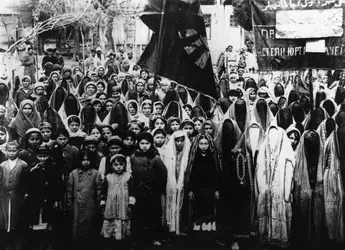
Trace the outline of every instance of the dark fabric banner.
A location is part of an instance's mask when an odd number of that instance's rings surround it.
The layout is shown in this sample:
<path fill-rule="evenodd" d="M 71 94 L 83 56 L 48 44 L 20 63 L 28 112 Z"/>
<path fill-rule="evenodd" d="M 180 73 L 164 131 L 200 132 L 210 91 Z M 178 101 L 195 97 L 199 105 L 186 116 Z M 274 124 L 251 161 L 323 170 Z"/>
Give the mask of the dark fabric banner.
<path fill-rule="evenodd" d="M 167 0 L 166 11 L 164 17 L 164 25 L 162 35 L 162 46 L 161 61 L 158 72 L 155 72 L 158 55 L 158 48 L 159 28 L 161 13 L 163 9 L 162 4 L 163 0 L 150 0 L 144 9 L 144 13 L 141 17 L 142 21 L 151 29 L 154 31 L 150 42 L 139 60 L 138 64 L 144 68 L 175 81 L 182 85 L 212 97 L 216 98 L 216 90 L 210 53 L 207 41 L 204 20 L 200 10 L 200 5 L 199 0 Z"/>
<path fill-rule="evenodd" d="M 312 68 L 331 69 L 345 69 L 345 35 L 344 29 L 345 1 L 341 0 L 269 0 L 251 0 L 252 8 L 253 27 L 259 70 L 284 70 Z"/>

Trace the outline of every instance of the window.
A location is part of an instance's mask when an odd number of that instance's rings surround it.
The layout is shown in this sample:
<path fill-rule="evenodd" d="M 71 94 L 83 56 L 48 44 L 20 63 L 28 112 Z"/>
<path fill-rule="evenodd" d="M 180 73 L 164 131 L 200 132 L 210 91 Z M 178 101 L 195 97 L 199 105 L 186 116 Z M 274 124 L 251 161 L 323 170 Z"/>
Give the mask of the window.
<path fill-rule="evenodd" d="M 230 15 L 230 27 L 238 27 L 237 19 L 234 15 Z"/>
<path fill-rule="evenodd" d="M 211 40 L 211 16 L 210 14 L 206 14 L 202 16 L 204 16 L 204 21 L 206 30 L 207 40 Z"/>

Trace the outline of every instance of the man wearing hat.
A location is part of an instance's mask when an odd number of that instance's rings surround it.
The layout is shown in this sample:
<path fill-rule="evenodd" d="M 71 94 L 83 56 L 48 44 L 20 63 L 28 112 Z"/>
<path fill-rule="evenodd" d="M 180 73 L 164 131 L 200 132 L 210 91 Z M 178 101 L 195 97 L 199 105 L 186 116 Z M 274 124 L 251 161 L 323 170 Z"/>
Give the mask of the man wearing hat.
<path fill-rule="evenodd" d="M 87 70 L 95 71 L 93 70 L 97 69 L 95 68 L 102 65 L 101 60 L 97 57 L 96 53 L 96 49 L 91 49 L 91 53 L 89 57 L 85 60 L 85 66 Z"/>
<path fill-rule="evenodd" d="M 54 64 L 58 64 L 58 59 L 55 55 L 54 57 L 55 49 L 52 48 L 48 48 L 47 51 L 47 55 L 43 57 L 42 64 L 42 68 L 44 68 L 46 63 L 50 62 L 51 63 L 54 65 Z"/>
<path fill-rule="evenodd" d="M 118 74 L 120 70 L 121 66 L 120 62 L 116 59 L 116 55 L 114 51 L 109 51 L 107 55 L 108 58 L 106 60 L 105 65 L 104 67 L 106 71 L 110 68 L 112 68 L 113 72 L 113 73 Z"/>
<path fill-rule="evenodd" d="M 105 61 L 105 57 L 103 53 L 102 52 L 102 51 L 101 47 L 97 47 L 96 50 L 96 54 L 97 58 L 101 61 L 101 65 L 104 65 Z"/>

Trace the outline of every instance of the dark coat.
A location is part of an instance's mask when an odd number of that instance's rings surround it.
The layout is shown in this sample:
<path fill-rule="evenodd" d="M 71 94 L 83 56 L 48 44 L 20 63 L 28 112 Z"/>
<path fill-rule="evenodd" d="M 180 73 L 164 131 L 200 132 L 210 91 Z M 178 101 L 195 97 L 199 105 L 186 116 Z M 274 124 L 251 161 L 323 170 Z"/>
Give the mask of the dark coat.
<path fill-rule="evenodd" d="M 97 237 L 100 232 L 100 206 L 102 186 L 102 179 L 101 175 L 97 170 L 91 169 L 84 171 L 77 169 L 70 174 L 67 186 L 67 211 L 72 213 L 72 237 L 75 239 L 91 239 Z"/>
<path fill-rule="evenodd" d="M 27 188 L 26 189 L 28 193 L 28 209 L 29 225 L 36 225 L 39 223 L 39 219 L 41 208 L 42 210 L 42 222 L 45 223 L 53 224 L 57 222 L 57 207 L 54 208 L 54 203 L 62 201 L 63 195 L 63 187 L 62 176 L 58 166 L 49 159 L 44 165 L 40 164 L 36 164 L 32 166 L 31 170 L 26 173 L 25 175 Z"/>

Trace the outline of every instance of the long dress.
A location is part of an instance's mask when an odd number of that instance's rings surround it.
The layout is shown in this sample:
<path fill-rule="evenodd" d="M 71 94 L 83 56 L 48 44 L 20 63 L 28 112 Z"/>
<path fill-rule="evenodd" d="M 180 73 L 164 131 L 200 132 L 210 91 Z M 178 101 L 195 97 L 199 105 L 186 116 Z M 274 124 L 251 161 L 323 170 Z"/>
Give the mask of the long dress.
<path fill-rule="evenodd" d="M 105 238 L 115 238 L 116 240 L 120 240 L 124 239 L 130 235 L 130 220 L 128 212 L 128 208 L 129 204 L 134 205 L 135 201 L 133 191 L 133 180 L 128 172 L 126 172 L 120 175 L 113 173 L 106 175 L 105 179 L 103 183 L 102 194 L 102 199 L 105 203 L 104 221 L 101 233 Z"/>
<path fill-rule="evenodd" d="M 181 131 L 177 131 L 171 136 L 167 145 L 165 149 L 164 156 L 164 163 L 167 169 L 168 178 L 167 179 L 166 193 L 165 212 L 166 212 L 165 216 L 168 228 L 170 232 L 174 232 L 178 235 L 180 234 L 181 220 L 181 211 L 183 203 L 185 190 L 184 184 L 184 180 L 185 172 L 187 168 L 188 160 L 189 153 L 191 144 L 186 133 Z M 184 137 L 184 144 L 183 148 L 181 152 L 176 152 L 175 139 L 182 136 Z"/>
<path fill-rule="evenodd" d="M 259 225 L 259 234 L 261 243 L 266 245 L 282 247 L 288 247 L 290 242 L 292 211 L 290 200 L 293 174 L 295 164 L 294 153 L 289 140 L 285 132 L 282 128 L 271 125 L 268 130 L 268 134 L 259 152 L 255 179 L 256 185 L 257 209 L 257 213 Z M 271 145 L 269 138 L 272 129 L 277 129 L 277 139 L 275 145 Z"/>

